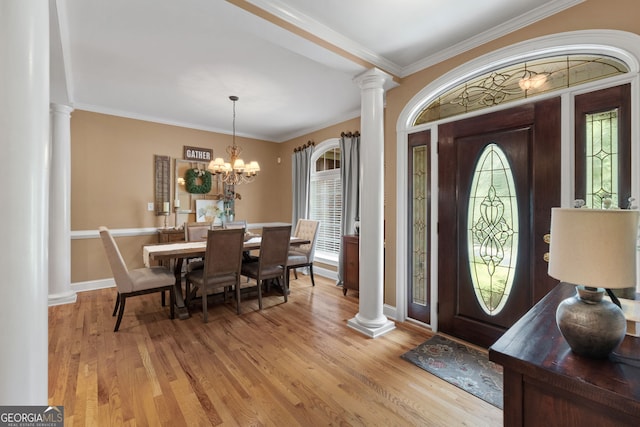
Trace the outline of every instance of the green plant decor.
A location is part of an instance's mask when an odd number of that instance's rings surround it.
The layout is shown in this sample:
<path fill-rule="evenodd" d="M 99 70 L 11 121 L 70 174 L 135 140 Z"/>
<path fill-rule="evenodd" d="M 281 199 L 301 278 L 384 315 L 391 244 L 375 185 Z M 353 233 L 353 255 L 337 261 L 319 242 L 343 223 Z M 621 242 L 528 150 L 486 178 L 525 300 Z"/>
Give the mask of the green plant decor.
<path fill-rule="evenodd" d="M 211 192 L 212 180 L 211 172 L 195 168 L 193 169 L 188 169 L 185 174 L 185 188 L 187 192 L 194 194 L 205 194 Z"/>

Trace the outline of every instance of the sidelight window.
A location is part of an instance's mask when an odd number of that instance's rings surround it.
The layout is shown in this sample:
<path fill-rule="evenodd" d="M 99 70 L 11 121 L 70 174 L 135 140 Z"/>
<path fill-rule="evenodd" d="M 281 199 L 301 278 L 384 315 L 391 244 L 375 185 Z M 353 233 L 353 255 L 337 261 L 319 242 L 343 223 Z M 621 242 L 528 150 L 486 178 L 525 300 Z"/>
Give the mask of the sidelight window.
<path fill-rule="evenodd" d="M 412 161 L 412 168 L 411 231 L 412 252 L 411 279 L 412 286 L 411 291 L 411 303 L 426 306 L 428 302 L 429 282 L 428 242 L 429 234 L 429 198 L 428 149 L 426 145 L 412 147 L 411 157 Z"/>
<path fill-rule="evenodd" d="M 586 205 L 590 208 L 600 208 L 619 205 L 618 182 L 618 109 L 592 114 L 586 114 L 586 139 L 585 143 L 586 147 Z"/>

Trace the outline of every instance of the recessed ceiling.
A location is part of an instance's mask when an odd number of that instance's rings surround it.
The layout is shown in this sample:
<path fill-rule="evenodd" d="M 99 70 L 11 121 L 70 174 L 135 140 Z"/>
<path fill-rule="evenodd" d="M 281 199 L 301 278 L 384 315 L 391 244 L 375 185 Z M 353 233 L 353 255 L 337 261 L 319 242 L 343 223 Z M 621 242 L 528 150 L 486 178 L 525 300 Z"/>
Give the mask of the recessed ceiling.
<path fill-rule="evenodd" d="M 400 78 L 578 3 L 583 0 L 447 0 L 402 0 L 393 2 L 378 0 L 228 0 L 51 0 L 51 70 L 52 102 L 68 104 L 80 109 L 230 134 L 233 109 L 228 95 L 238 95 L 236 128 L 239 135 L 279 142 L 358 116 L 360 112 L 360 90 L 353 82 L 354 77 L 374 66 Z"/>

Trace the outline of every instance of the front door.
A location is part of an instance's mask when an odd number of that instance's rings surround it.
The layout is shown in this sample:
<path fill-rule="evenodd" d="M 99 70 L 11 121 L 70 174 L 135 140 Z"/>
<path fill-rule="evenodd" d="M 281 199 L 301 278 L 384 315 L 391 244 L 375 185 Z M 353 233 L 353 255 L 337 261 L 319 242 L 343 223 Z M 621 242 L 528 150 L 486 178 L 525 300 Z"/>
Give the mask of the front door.
<path fill-rule="evenodd" d="M 560 204 L 560 98 L 556 98 L 439 126 L 439 262 L 438 267 L 439 331 L 488 347 L 557 283 L 547 275 L 547 262 L 543 259 L 549 248 L 543 237 L 549 232 L 551 208 Z"/>

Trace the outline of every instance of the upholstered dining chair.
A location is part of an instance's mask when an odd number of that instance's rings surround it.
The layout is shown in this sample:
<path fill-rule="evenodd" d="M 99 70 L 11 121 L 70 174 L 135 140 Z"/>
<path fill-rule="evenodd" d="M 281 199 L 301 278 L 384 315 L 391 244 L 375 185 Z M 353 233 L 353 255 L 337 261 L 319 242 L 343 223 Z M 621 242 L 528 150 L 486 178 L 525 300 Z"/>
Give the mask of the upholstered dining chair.
<path fill-rule="evenodd" d="M 287 302 L 288 296 L 288 289 L 286 277 L 288 253 L 290 244 L 291 225 L 284 226 L 264 227 L 262 233 L 258 262 L 243 262 L 241 271 L 242 275 L 256 280 L 258 295 L 259 309 L 262 310 L 262 287 L 266 280 L 278 280 L 283 291 L 284 297 L 284 301 Z M 236 298 L 240 302 L 240 287 L 236 287 Z"/>
<path fill-rule="evenodd" d="M 188 272 L 186 276 L 187 290 L 192 284 L 194 289 L 187 296 L 187 303 L 189 303 L 193 294 L 199 289 L 201 290 L 203 315 L 203 322 L 208 322 L 207 298 L 211 290 L 222 288 L 226 299 L 228 289 L 233 287 L 239 289 L 241 267 L 244 238 L 244 229 L 217 229 L 208 231 L 204 263 L 204 268 Z M 240 300 L 236 297 L 237 313 L 240 314 Z"/>
<path fill-rule="evenodd" d="M 117 289 L 117 295 L 114 310 L 112 316 L 118 315 L 113 332 L 117 332 L 121 323 L 127 298 L 151 293 L 169 291 L 170 293 L 170 317 L 172 320 L 175 316 L 174 308 L 175 304 L 175 292 L 174 288 L 175 278 L 174 274 L 166 267 L 158 266 L 128 270 L 116 243 L 108 228 L 101 226 L 98 230 L 105 249 L 109 264 L 113 274 Z"/>
<path fill-rule="evenodd" d="M 246 231 L 247 227 L 247 221 L 245 220 L 238 220 L 236 221 L 228 221 L 223 224 L 223 228 L 231 229 L 236 228 L 240 228 Z"/>
<path fill-rule="evenodd" d="M 293 269 L 296 280 L 298 278 L 296 268 L 308 267 L 311 279 L 312 285 L 315 286 L 313 271 L 313 262 L 320 222 L 315 220 L 303 219 L 298 219 L 294 233 L 294 237 L 296 237 L 310 241 L 310 243 L 293 248 L 289 250 L 287 266 L 287 280 L 289 280 L 290 271 Z"/>
<path fill-rule="evenodd" d="M 207 240 L 207 233 L 212 227 L 212 222 L 184 222 L 185 242 L 194 242 Z M 186 272 L 198 269 L 202 269 L 204 265 L 203 258 L 199 257 L 195 258 L 186 259 Z"/>
<path fill-rule="evenodd" d="M 212 222 L 185 222 L 184 225 L 185 237 L 185 241 L 189 242 L 192 241 L 203 241 L 207 239 L 207 234 L 208 230 L 212 229 Z"/>

